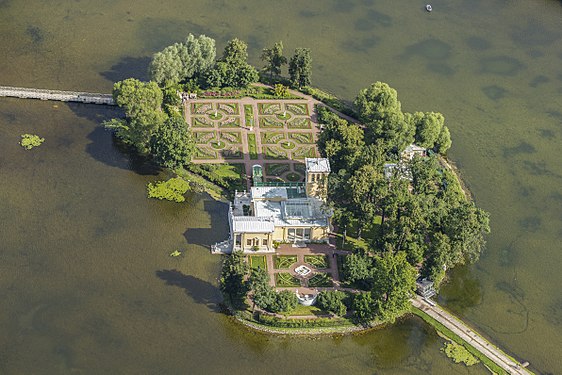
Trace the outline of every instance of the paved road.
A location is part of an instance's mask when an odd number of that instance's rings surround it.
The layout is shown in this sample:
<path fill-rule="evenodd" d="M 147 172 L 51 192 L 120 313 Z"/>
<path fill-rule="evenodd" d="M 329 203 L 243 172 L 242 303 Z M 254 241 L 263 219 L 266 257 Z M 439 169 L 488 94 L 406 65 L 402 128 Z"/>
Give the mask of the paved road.
<path fill-rule="evenodd" d="M 458 319 L 438 306 L 437 304 L 431 305 L 419 296 L 412 300 L 413 306 L 421 310 L 438 321 L 493 361 L 504 370 L 510 374 L 523 374 L 528 375 L 533 373 L 523 368 L 516 362 L 500 350 L 491 344 Z"/>

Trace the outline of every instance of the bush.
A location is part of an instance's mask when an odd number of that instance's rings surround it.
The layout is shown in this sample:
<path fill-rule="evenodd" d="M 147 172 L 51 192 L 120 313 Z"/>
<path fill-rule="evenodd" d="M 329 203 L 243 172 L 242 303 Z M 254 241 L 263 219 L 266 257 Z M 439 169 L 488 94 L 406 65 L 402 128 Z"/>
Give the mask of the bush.
<path fill-rule="evenodd" d="M 275 300 L 270 307 L 271 312 L 289 312 L 295 309 L 298 303 L 296 295 L 293 291 L 285 290 L 278 293 Z"/>
<path fill-rule="evenodd" d="M 176 202 L 184 202 L 185 200 L 184 194 L 189 190 L 190 186 L 188 182 L 183 179 L 179 177 L 175 177 L 170 179 L 166 181 L 157 181 L 153 183 L 152 182 L 148 183 L 147 188 L 148 198 L 154 198 L 162 200 L 168 200 Z"/>
<path fill-rule="evenodd" d="M 21 135 L 22 140 L 18 143 L 27 150 L 40 146 L 45 140 L 45 139 L 40 137 L 36 135 L 28 134 L 25 134 Z"/>
<path fill-rule="evenodd" d="M 350 324 L 345 320 L 327 318 L 307 319 L 282 319 L 263 314 L 259 314 L 256 318 L 257 321 L 262 324 L 274 327 L 287 328 L 308 328 L 331 327 L 345 325 Z"/>
<path fill-rule="evenodd" d="M 342 316 L 346 315 L 347 309 L 343 302 L 347 295 L 343 292 L 334 290 L 320 292 L 317 298 L 317 303 L 319 307 L 327 311 L 332 312 L 337 315 Z"/>

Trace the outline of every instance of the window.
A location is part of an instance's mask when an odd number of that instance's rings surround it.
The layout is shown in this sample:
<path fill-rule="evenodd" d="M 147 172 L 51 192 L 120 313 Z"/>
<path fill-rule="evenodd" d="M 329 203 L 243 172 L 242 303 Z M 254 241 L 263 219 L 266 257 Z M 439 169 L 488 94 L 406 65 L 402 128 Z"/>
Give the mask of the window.
<path fill-rule="evenodd" d="M 237 246 L 241 246 L 241 234 L 237 234 L 235 237 L 235 245 Z"/>
<path fill-rule="evenodd" d="M 311 229 L 309 228 L 305 228 L 304 231 L 304 239 L 310 240 L 311 236 Z"/>
<path fill-rule="evenodd" d="M 264 246 L 268 246 L 268 240 L 267 239 L 263 239 L 262 241 L 262 245 Z"/>
<path fill-rule="evenodd" d="M 247 246 L 252 246 L 252 239 L 247 239 L 247 244 L 246 242 Z"/>

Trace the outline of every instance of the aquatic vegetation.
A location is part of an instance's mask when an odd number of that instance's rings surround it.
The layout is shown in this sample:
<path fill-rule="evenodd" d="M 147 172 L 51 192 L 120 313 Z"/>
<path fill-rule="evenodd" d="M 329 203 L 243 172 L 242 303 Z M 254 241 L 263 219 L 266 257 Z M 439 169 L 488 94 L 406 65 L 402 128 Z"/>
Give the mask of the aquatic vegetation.
<path fill-rule="evenodd" d="M 471 366 L 479 363 L 479 360 L 474 356 L 463 346 L 454 342 L 447 342 L 441 350 L 447 355 L 447 357 L 452 359 L 456 363 L 463 363 L 467 366 Z"/>
<path fill-rule="evenodd" d="M 18 143 L 27 150 L 40 146 L 45 140 L 45 139 L 33 134 L 25 134 L 21 135 L 22 140 Z"/>
<path fill-rule="evenodd" d="M 148 198 L 155 198 L 161 200 L 167 200 L 180 203 L 185 201 L 184 194 L 189 190 L 190 186 L 187 181 L 180 177 L 176 177 L 170 179 L 166 181 L 157 181 L 153 183 L 152 182 L 148 183 L 147 188 L 147 192 Z"/>

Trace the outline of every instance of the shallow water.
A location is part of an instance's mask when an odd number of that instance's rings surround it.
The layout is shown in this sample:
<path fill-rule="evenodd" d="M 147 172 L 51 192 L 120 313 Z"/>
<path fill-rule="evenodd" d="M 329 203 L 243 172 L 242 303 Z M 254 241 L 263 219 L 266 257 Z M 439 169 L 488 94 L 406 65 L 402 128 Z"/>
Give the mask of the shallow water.
<path fill-rule="evenodd" d="M 541 372 L 562 373 L 558 347 L 562 347 L 561 243 L 562 166 L 558 152 L 562 135 L 562 43 L 562 8 L 558 1 L 434 1 L 432 14 L 425 13 L 422 3 L 358 1 L 271 2 L 255 1 L 144 1 L 50 2 L 5 0 L 0 2 L 0 84 L 109 92 L 113 81 L 130 76 L 145 78 L 149 54 L 193 32 L 215 37 L 220 48 L 235 35 L 248 41 L 253 62 L 258 64 L 259 49 L 282 38 L 288 53 L 300 45 L 313 48 L 314 84 L 351 100 L 359 89 L 378 79 L 398 89 L 404 110 L 442 111 L 451 130 L 454 144 L 450 153 L 480 205 L 492 213 L 492 232 L 486 253 L 477 265 L 455 270 L 439 301 L 478 327 L 485 335 Z M 284 373 L 484 373 L 482 365 L 468 369 L 451 363 L 439 351 L 443 341 L 414 317 L 388 328 L 355 337 L 314 339 L 274 338 L 246 331 L 217 311 L 218 258 L 210 255 L 206 246 L 226 236 L 225 206 L 196 195 L 183 205 L 145 200 L 145 184 L 158 176 L 115 148 L 110 134 L 99 128 L 100 121 L 112 112 L 101 107 L 0 98 L 0 297 L 0 372 L 10 374 L 33 373 L 244 373 L 250 370 Z M 40 148 L 27 152 L 17 145 L 20 133 L 38 133 L 47 140 Z M 169 258 L 167 254 L 177 248 L 187 250 L 184 259 Z"/>

